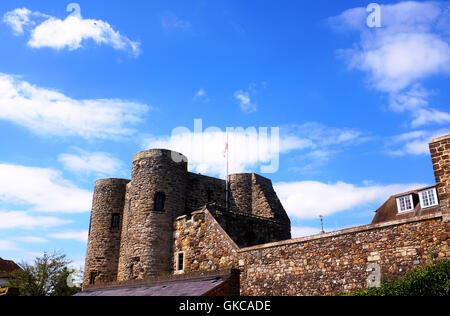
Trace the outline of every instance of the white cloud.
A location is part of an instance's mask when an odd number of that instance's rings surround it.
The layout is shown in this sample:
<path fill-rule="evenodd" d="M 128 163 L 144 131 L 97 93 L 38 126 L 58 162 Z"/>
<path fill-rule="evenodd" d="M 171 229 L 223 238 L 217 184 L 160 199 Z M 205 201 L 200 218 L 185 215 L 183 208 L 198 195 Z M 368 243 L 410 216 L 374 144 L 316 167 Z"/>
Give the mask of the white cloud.
<path fill-rule="evenodd" d="M 88 230 L 84 230 L 86 231 L 70 231 L 52 234 L 49 235 L 49 237 L 56 238 L 56 239 L 73 240 L 85 243 L 87 243 L 88 239 Z"/>
<path fill-rule="evenodd" d="M 0 240 L 0 250 L 3 251 L 9 251 L 16 250 L 18 249 L 16 244 L 14 242 L 7 240 Z"/>
<path fill-rule="evenodd" d="M 47 243 L 48 241 L 47 239 L 40 237 L 29 236 L 25 236 L 23 237 L 19 237 L 15 239 L 17 240 L 26 243 Z"/>
<path fill-rule="evenodd" d="M 37 228 L 48 228 L 55 227 L 71 223 L 71 221 L 65 220 L 59 218 L 53 217 L 33 216 L 24 211 L 0 211 L 0 229 L 4 230 L 9 229 L 18 229 L 31 230 Z"/>
<path fill-rule="evenodd" d="M 316 123 L 308 123 L 303 125 L 295 125 L 282 127 L 278 136 L 269 129 L 267 137 L 256 128 L 239 128 L 229 129 L 228 137 L 229 143 L 229 173 L 237 173 L 255 171 L 256 167 L 266 166 L 277 161 L 280 155 L 296 151 L 300 158 L 306 160 L 310 170 L 326 162 L 334 152 L 341 150 L 348 146 L 354 146 L 369 139 L 360 131 L 349 129 L 335 129 L 326 127 Z M 177 151 L 188 157 L 190 170 L 205 174 L 225 176 L 226 165 L 225 146 L 227 137 L 226 132 L 216 128 L 209 128 L 199 133 L 194 133 L 186 128 L 176 129 L 172 136 L 150 136 L 145 139 L 143 145 L 144 149 L 162 148 Z"/>
<path fill-rule="evenodd" d="M 316 235 L 321 233 L 321 229 L 320 228 L 304 227 L 297 226 L 293 226 L 291 229 L 291 232 L 292 238 L 298 238 L 311 236 Z"/>
<path fill-rule="evenodd" d="M 63 213 L 81 213 L 90 211 L 92 197 L 92 193 L 77 187 L 71 182 L 64 179 L 59 172 L 52 169 L 37 168 L 6 164 L 0 164 L 0 201 L 18 205 L 29 205 L 33 211 Z"/>
<path fill-rule="evenodd" d="M 234 92 L 234 97 L 239 101 L 240 107 L 242 111 L 248 113 L 252 113 L 257 111 L 257 105 L 251 102 L 250 93 L 247 91 L 241 90 Z"/>
<path fill-rule="evenodd" d="M 312 181 L 300 181 L 302 182 L 282 183 L 275 184 L 275 189 L 284 207 L 291 218 L 302 219 L 317 219 L 320 215 L 327 216 L 340 212 L 350 210 L 358 206 L 367 206 L 373 203 L 378 203 L 377 207 L 391 196 L 400 193 L 425 186 L 424 184 L 405 184 L 358 186 L 341 182 L 334 184 L 329 184 Z"/>
<path fill-rule="evenodd" d="M 129 127 L 142 121 L 142 116 L 148 111 L 149 107 L 142 104 L 116 99 L 103 99 L 81 100 L 73 99 L 57 91 L 38 87 L 10 75 L 0 73 L 0 119 L 7 120 L 27 128 L 39 134 L 62 136 L 72 135 L 87 138 L 110 138 L 121 137 L 133 134 L 135 130 Z"/>
<path fill-rule="evenodd" d="M 181 133 L 176 133 L 171 136 L 150 137 L 145 140 L 144 145 L 144 149 L 161 148 L 173 150 L 182 153 L 188 157 L 190 169 L 204 174 L 219 175 L 225 178 L 227 161 L 225 154 L 225 146 L 227 138 L 226 132 L 218 130 L 211 130 L 199 135 L 188 131 Z M 272 161 L 277 159 L 279 154 L 288 152 L 292 150 L 306 147 L 310 145 L 308 141 L 292 136 L 282 137 L 275 140 L 279 142 L 279 148 L 275 148 L 270 131 L 266 139 L 257 129 L 246 129 L 230 131 L 228 136 L 229 146 L 228 154 L 229 158 L 229 167 L 230 173 L 234 173 L 247 172 L 261 164 L 268 164 Z"/>
<path fill-rule="evenodd" d="M 92 153 L 76 148 L 75 149 L 79 154 L 60 154 L 57 159 L 63 164 L 65 168 L 71 171 L 75 172 L 88 173 L 86 174 L 94 173 L 104 175 L 113 175 L 118 173 L 123 165 L 121 161 L 113 157 L 109 153 L 96 152 Z"/>
<path fill-rule="evenodd" d="M 450 128 L 433 131 L 419 130 L 411 132 L 401 134 L 393 137 L 389 139 L 388 153 L 394 156 L 415 155 L 429 155 L 429 143 L 434 139 L 444 135 L 450 134 Z"/>
<path fill-rule="evenodd" d="M 408 111 L 412 118 L 411 127 L 416 128 L 420 126 L 435 124 L 450 124 L 450 114 L 446 112 L 431 107 L 428 102 L 429 92 L 420 85 L 421 81 L 437 75 L 445 75 L 450 73 L 450 52 L 449 37 L 450 31 L 445 27 L 450 25 L 449 2 L 421 2 L 408 1 L 390 5 L 381 5 L 382 28 L 368 28 L 366 24 L 367 13 L 364 8 L 356 8 L 345 11 L 341 15 L 328 19 L 333 28 L 342 31 L 357 30 L 360 34 L 360 41 L 352 48 L 339 51 L 351 68 L 360 70 L 367 74 L 370 85 L 375 89 L 390 94 L 390 109 L 399 112 Z"/>
<path fill-rule="evenodd" d="M 28 44 L 30 47 L 37 48 L 49 47 L 57 50 L 67 49 L 74 50 L 81 48 L 83 43 L 88 40 L 92 40 L 98 44 L 105 44 L 113 47 L 114 49 L 127 51 L 134 56 L 140 55 L 140 43 L 132 41 L 113 29 L 110 24 L 102 20 L 84 19 L 79 14 L 71 14 L 63 20 L 36 12 L 32 12 L 25 8 L 8 11 L 4 16 L 3 21 L 10 25 L 16 35 L 22 35 L 24 32 L 24 27 L 30 28 L 31 35 Z M 45 21 L 36 26 L 37 22 L 32 18 L 45 17 Z"/>
<path fill-rule="evenodd" d="M 38 12 L 33 12 L 25 8 L 18 8 L 6 13 L 3 18 L 3 22 L 7 24 L 12 28 L 15 35 L 18 36 L 24 34 L 24 27 L 28 27 L 37 24 L 31 19 L 38 17 L 49 17 Z"/>

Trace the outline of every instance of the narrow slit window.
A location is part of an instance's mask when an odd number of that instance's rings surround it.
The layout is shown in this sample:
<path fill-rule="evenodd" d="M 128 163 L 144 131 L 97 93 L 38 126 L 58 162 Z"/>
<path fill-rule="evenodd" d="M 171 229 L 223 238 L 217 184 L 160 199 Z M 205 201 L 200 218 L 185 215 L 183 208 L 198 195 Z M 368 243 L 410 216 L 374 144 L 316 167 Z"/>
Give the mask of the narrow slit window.
<path fill-rule="evenodd" d="M 155 196 L 155 211 L 158 212 L 163 212 L 164 210 L 165 198 L 165 194 L 161 192 L 157 192 Z"/>
<path fill-rule="evenodd" d="M 183 271 L 184 269 L 184 253 L 180 252 L 182 253 L 178 253 L 177 260 L 177 271 Z"/>
<path fill-rule="evenodd" d="M 95 283 L 95 281 L 97 274 L 96 272 L 91 272 L 90 275 L 89 283 L 90 285 L 94 285 Z"/>
<path fill-rule="evenodd" d="M 112 228 L 119 228 L 120 220 L 120 215 L 118 214 L 113 214 L 112 218 L 111 227 Z"/>
<path fill-rule="evenodd" d="M 207 190 L 207 202 L 210 203 L 212 202 L 212 197 L 213 191 L 211 190 Z"/>

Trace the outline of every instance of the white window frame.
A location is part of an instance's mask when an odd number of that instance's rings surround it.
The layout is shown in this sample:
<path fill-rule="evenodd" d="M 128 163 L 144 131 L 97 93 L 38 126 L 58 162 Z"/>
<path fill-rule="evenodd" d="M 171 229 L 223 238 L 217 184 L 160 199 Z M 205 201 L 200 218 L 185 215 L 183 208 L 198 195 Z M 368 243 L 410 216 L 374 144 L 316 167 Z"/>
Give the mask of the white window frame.
<path fill-rule="evenodd" d="M 436 188 L 430 188 L 432 189 L 423 190 L 419 192 L 419 197 L 422 210 L 423 209 L 424 209 L 437 206 L 438 204 L 439 206 L 439 202 L 437 194 Z M 431 192 L 429 191 L 433 191 L 433 194 L 435 203 L 427 206 L 424 205 L 424 201 L 423 196 L 422 194 L 426 192 Z"/>
<path fill-rule="evenodd" d="M 406 195 L 398 197 L 397 198 L 397 206 L 398 212 L 399 214 L 403 214 L 408 213 L 414 211 L 414 203 L 412 194 L 408 194 L 410 195 Z M 402 210 L 401 208 L 401 204 L 400 200 L 403 198 L 409 198 L 411 206 L 411 208 L 410 209 Z"/>
<path fill-rule="evenodd" d="M 186 257 L 186 253 L 183 251 L 176 253 L 175 262 L 176 263 L 175 270 L 175 274 L 183 274 L 185 269 Z M 182 270 L 178 270 L 179 264 L 179 260 L 180 254 L 183 254 L 183 268 Z"/>

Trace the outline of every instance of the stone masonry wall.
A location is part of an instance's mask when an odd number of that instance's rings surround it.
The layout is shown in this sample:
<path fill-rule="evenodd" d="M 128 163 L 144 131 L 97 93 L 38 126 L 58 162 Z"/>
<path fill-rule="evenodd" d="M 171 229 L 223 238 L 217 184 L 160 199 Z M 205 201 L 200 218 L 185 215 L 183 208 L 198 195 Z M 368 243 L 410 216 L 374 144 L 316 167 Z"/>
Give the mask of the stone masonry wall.
<path fill-rule="evenodd" d="M 193 212 L 190 219 L 186 215 L 178 218 L 174 224 L 174 250 L 173 271 L 177 270 L 175 257 L 180 252 L 184 252 L 184 273 L 188 273 L 200 271 L 211 271 L 228 269 L 237 266 L 237 257 L 238 247 L 206 209 L 201 211 Z"/>
<path fill-rule="evenodd" d="M 188 181 L 186 193 L 186 208 L 185 212 L 187 216 L 188 215 L 195 211 L 200 209 L 209 203 L 214 203 L 223 207 L 225 207 L 226 201 L 226 181 L 219 179 L 196 174 L 192 173 L 188 173 Z"/>
<path fill-rule="evenodd" d="M 289 229 L 289 235 L 288 239 L 290 239 L 290 220 L 286 212 L 275 191 L 271 180 L 256 174 L 252 174 L 252 214 L 258 216 L 275 219 L 284 225 L 286 229 Z"/>
<path fill-rule="evenodd" d="M 424 217 L 383 224 L 359 227 L 338 232 L 268 245 L 244 249 L 240 250 L 241 288 L 241 294 L 251 296 L 261 296 L 331 295 L 343 292 L 349 292 L 367 288 L 367 279 L 371 273 L 366 271 L 369 264 L 374 263 L 380 265 L 383 278 L 395 278 L 404 276 L 407 271 L 420 264 L 426 264 L 431 256 L 435 259 L 450 259 L 449 241 L 450 223 L 443 223 L 442 216 L 430 215 Z"/>
<path fill-rule="evenodd" d="M 437 191 L 440 202 L 441 212 L 449 214 L 450 212 L 450 135 L 446 135 L 448 136 L 441 137 L 434 140 L 430 143 L 430 149 L 436 180 L 437 187 Z"/>
<path fill-rule="evenodd" d="M 367 271 L 369 264 L 375 263 L 380 266 L 383 278 L 399 278 L 416 266 L 428 263 L 430 259 L 450 259 L 449 243 L 450 223 L 445 223 L 440 213 L 375 225 L 364 226 L 326 234 L 262 245 L 248 248 L 238 249 L 208 210 L 194 213 L 192 220 L 187 220 L 186 216 L 179 218 L 175 223 L 175 252 L 185 251 L 185 273 L 217 270 L 225 268 L 235 268 L 241 270 L 241 294 L 245 296 L 314 295 L 331 295 L 343 292 L 348 292 L 366 288 L 370 272 Z"/>
<path fill-rule="evenodd" d="M 131 202 L 130 195 L 131 183 L 128 183 L 126 187 L 125 199 L 123 212 L 122 223 L 122 228 L 120 246 L 120 254 L 118 266 L 118 270 L 117 281 L 125 281 L 125 262 L 127 257 L 128 251 L 127 247 L 128 245 L 128 229 L 130 224 L 129 220 L 129 216 L 131 209 Z"/>
<path fill-rule="evenodd" d="M 273 219 L 255 216 L 251 214 L 243 213 L 228 212 L 213 205 L 208 205 L 208 209 L 216 220 L 235 243 L 241 248 L 246 247 L 285 240 L 291 239 L 290 225 Z"/>

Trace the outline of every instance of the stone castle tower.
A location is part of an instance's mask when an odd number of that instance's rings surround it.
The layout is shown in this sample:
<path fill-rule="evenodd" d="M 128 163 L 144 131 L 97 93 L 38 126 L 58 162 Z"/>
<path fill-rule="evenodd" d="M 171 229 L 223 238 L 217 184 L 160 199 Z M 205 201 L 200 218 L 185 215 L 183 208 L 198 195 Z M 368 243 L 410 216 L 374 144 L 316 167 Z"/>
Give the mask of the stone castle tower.
<path fill-rule="evenodd" d="M 222 227 L 239 246 L 248 246 L 290 239 L 290 221 L 274 190 L 270 180 L 255 174 L 230 175 L 229 180 L 229 208 L 226 207 L 226 181 L 188 172 L 187 157 L 173 151 L 156 149 L 142 152 L 135 155 L 133 159 L 132 180 L 114 179 L 98 180 L 95 185 L 83 284 L 104 283 L 146 278 L 172 274 L 174 263 L 174 222 L 178 217 L 189 214 L 200 209 L 206 205 L 213 205 L 217 210 L 215 217 Z"/>

